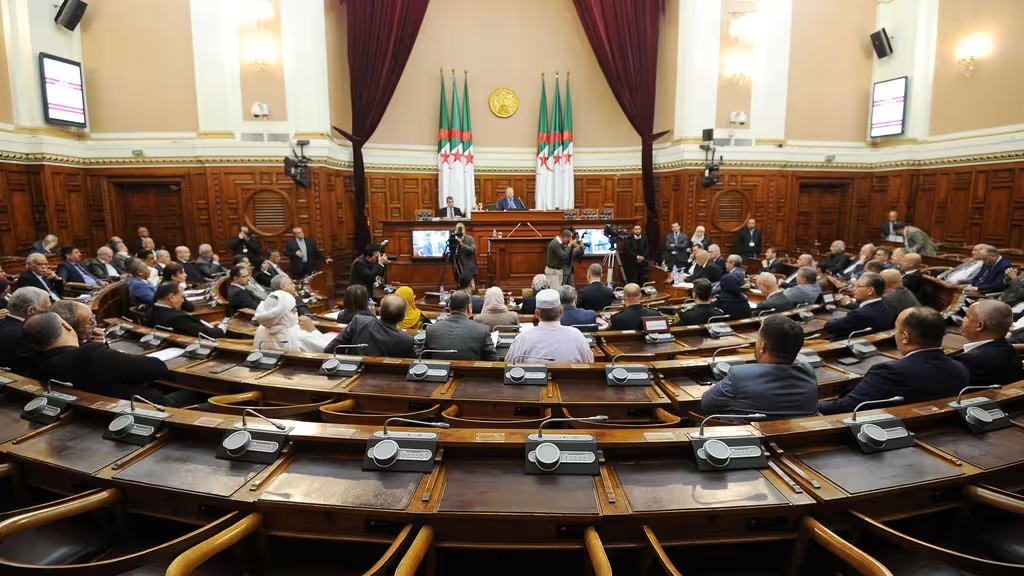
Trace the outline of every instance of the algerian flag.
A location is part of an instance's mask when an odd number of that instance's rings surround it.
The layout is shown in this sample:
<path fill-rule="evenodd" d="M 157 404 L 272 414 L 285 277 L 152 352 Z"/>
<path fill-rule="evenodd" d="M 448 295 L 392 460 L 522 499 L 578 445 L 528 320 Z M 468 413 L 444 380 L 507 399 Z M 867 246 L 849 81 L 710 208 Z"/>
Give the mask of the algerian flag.
<path fill-rule="evenodd" d="M 551 172 L 549 164 L 549 137 L 547 113 L 546 88 L 543 73 L 542 76 L 542 86 L 540 100 L 540 106 L 538 130 L 538 142 L 535 184 L 535 208 L 543 209 L 543 199 L 546 193 L 549 176 Z"/>
<path fill-rule="evenodd" d="M 466 201 L 462 206 L 465 213 L 468 216 L 477 203 L 475 191 L 474 164 L 474 154 L 473 147 L 469 98 L 468 87 L 468 71 L 464 79 L 463 102 L 463 120 L 464 124 L 462 132 L 465 181 L 463 193 Z"/>
<path fill-rule="evenodd" d="M 463 155 L 461 109 L 459 102 L 455 77 L 453 69 L 452 84 L 452 94 L 450 136 L 451 162 L 451 181 L 448 194 L 454 198 L 456 205 L 465 208 L 465 165 Z"/>
<path fill-rule="evenodd" d="M 444 80 L 442 70 L 441 75 L 440 100 L 440 112 L 438 138 L 438 182 L 439 206 L 444 206 L 446 202 L 446 198 L 449 194 L 450 178 L 450 153 L 449 130 L 449 120 L 447 108 Z"/>
<path fill-rule="evenodd" d="M 562 208 L 568 209 L 575 206 L 573 148 L 573 126 L 571 96 L 569 81 L 569 76 L 567 72 L 566 83 L 565 112 L 563 121 L 562 142 L 562 171 L 563 185 L 559 191 L 559 196 L 557 200 Z"/>
<path fill-rule="evenodd" d="M 556 83 L 554 100 L 552 110 L 552 120 L 550 132 L 552 179 L 544 199 L 544 209 L 563 209 L 567 207 L 559 204 L 559 200 L 563 186 L 562 173 L 563 169 L 562 158 L 562 114 L 560 88 L 556 72 Z"/>

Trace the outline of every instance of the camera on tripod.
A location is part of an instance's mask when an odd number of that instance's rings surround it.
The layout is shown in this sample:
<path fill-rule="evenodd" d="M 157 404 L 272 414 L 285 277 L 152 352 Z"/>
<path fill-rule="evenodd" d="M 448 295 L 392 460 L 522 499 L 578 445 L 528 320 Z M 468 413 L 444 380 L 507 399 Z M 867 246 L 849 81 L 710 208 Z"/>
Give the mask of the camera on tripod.
<path fill-rule="evenodd" d="M 619 240 L 624 240 L 630 236 L 630 232 L 614 224 L 606 224 L 603 231 L 605 235 L 613 246 Z"/>

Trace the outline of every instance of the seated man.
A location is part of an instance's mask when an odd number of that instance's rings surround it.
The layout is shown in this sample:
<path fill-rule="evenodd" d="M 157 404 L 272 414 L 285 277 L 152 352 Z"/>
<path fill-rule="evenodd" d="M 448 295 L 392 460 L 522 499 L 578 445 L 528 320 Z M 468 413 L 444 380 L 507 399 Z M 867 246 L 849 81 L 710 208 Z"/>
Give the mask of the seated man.
<path fill-rule="evenodd" d="M 206 281 L 206 277 L 190 259 L 191 254 L 189 248 L 185 246 L 178 246 L 175 250 L 176 261 L 184 268 L 187 276 L 187 282 L 190 284 L 201 284 Z"/>
<path fill-rule="evenodd" d="M 7 315 L 0 320 L 0 365 L 11 369 L 14 373 L 25 376 L 31 376 L 33 368 L 33 352 L 30 346 L 23 338 L 23 325 L 25 321 L 34 315 L 48 311 L 51 305 L 49 295 L 43 290 L 33 287 L 22 287 L 15 291 L 8 300 Z"/>
<path fill-rule="evenodd" d="M 765 258 L 762 262 L 762 271 L 773 274 L 782 273 L 783 262 L 778 257 L 778 250 L 774 247 L 768 247 L 765 252 Z"/>
<path fill-rule="evenodd" d="M 58 264 L 57 271 L 58 276 L 66 283 L 71 282 L 88 285 L 94 287 L 100 285 L 101 281 L 92 275 L 86 270 L 81 261 L 81 253 L 79 249 L 69 246 L 64 246 L 60 251 L 63 261 Z"/>
<path fill-rule="evenodd" d="M 787 289 L 783 292 L 787 299 L 791 301 L 795 306 L 800 306 L 818 303 L 822 296 L 821 288 L 818 284 L 818 278 L 817 273 L 813 267 L 809 266 L 803 266 L 796 272 L 796 285 Z"/>
<path fill-rule="evenodd" d="M 887 399 L 896 396 L 902 396 L 905 403 L 915 403 L 956 396 L 969 382 L 969 373 L 967 368 L 947 356 L 942 349 L 942 341 L 945 334 L 945 320 L 937 310 L 925 307 L 915 307 L 903 311 L 896 319 L 895 339 L 898 351 L 904 355 L 903 359 L 873 365 L 859 382 L 845 395 L 837 399 L 818 402 L 818 411 L 825 415 L 850 412 L 862 401 Z"/>
<path fill-rule="evenodd" d="M 270 287 L 272 279 L 281 275 L 286 275 L 286 273 L 280 266 L 280 251 L 275 249 L 270 251 L 267 259 L 261 263 L 259 271 L 255 273 L 255 280 L 264 287 Z"/>
<path fill-rule="evenodd" d="M 526 210 L 527 208 L 521 199 L 515 196 L 514 190 L 511 186 L 505 187 L 504 196 L 497 201 L 496 206 L 497 210 Z"/>
<path fill-rule="evenodd" d="M 565 326 L 586 325 L 598 324 L 597 314 L 595 311 L 582 309 L 577 307 L 576 302 L 577 297 L 575 287 L 564 283 L 558 290 L 563 311 L 560 323 Z"/>
<path fill-rule="evenodd" d="M 88 342 L 104 342 L 104 332 L 98 329 L 95 315 L 89 306 L 76 300 L 62 300 L 51 306 L 49 311 L 54 313 L 70 325 L 77 335 L 81 344 Z"/>
<path fill-rule="evenodd" d="M 39 253 L 44 255 L 49 255 L 54 254 L 59 241 L 58 237 L 52 234 L 48 234 L 43 239 L 32 244 L 29 254 Z"/>
<path fill-rule="evenodd" d="M 154 305 L 150 308 L 144 323 L 148 327 L 162 327 L 171 329 L 175 333 L 196 337 L 200 334 L 213 338 L 225 337 L 224 324 L 219 328 L 212 325 L 182 310 L 182 305 L 185 300 L 184 292 L 180 284 L 173 282 L 164 282 L 157 287 L 154 297 Z"/>
<path fill-rule="evenodd" d="M 425 349 L 434 350 L 457 350 L 457 353 L 432 353 L 430 357 L 449 360 L 471 360 L 494 361 L 497 357 L 488 326 L 475 322 L 471 318 L 471 302 L 470 295 L 461 289 L 452 293 L 449 302 L 450 314 L 448 319 L 438 321 L 426 327 Z"/>
<path fill-rule="evenodd" d="M 591 310 L 599 313 L 606 307 L 611 305 L 614 301 L 614 291 L 602 282 L 602 275 L 603 269 L 601 264 L 595 263 L 589 266 L 587 270 L 587 285 L 578 291 L 578 307 L 582 309 Z"/>
<path fill-rule="evenodd" d="M 695 304 L 691 307 L 682 309 L 678 312 L 678 321 L 674 324 L 677 326 L 685 326 L 702 325 L 707 324 L 712 317 L 726 315 L 723 311 L 712 304 L 712 285 L 707 279 L 701 278 L 693 282 L 692 294 L 694 299 Z"/>
<path fill-rule="evenodd" d="M 784 316 L 773 315 L 765 318 L 759 329 L 754 348 L 754 355 L 757 363 L 733 366 L 726 377 L 704 392 L 701 401 L 701 408 L 704 413 L 765 413 L 769 419 L 793 418 L 814 415 L 817 409 L 817 381 L 813 367 L 805 363 L 794 363 L 805 340 L 801 325 Z"/>
<path fill-rule="evenodd" d="M 903 286 L 903 276 L 898 270 L 892 269 L 882 270 L 881 276 L 885 283 L 885 291 L 882 297 L 883 302 L 889 310 L 894 318 L 901 312 L 906 309 L 921 305 L 918 300 L 912 292 Z"/>
<path fill-rule="evenodd" d="M 290 294 L 295 297 L 296 305 L 296 312 L 300 317 L 305 316 L 312 316 L 309 306 L 301 299 L 293 280 L 286 274 L 281 274 L 273 277 L 270 286 L 271 291 L 281 290 Z"/>
<path fill-rule="evenodd" d="M 148 356 L 122 353 L 99 342 L 79 343 L 79 336 L 72 327 L 55 313 L 48 312 L 32 316 L 25 324 L 24 337 L 40 352 L 36 361 L 35 376 L 42 381 L 54 379 L 71 383 L 77 389 L 124 399 L 137 395 L 158 404 L 180 407 L 193 403 L 194 393 L 187 391 L 176 391 L 165 394 L 152 383 L 156 380 L 169 377 L 169 370 L 163 361 Z"/>
<path fill-rule="evenodd" d="M 845 243 L 840 240 L 836 240 L 830 246 L 830 252 L 827 256 L 821 263 L 821 267 L 826 273 L 834 275 L 839 275 L 850 265 L 851 261 L 850 257 L 845 253 L 846 247 Z"/>
<path fill-rule="evenodd" d="M 247 284 L 251 278 L 251 274 L 248 267 L 241 265 L 236 265 L 230 270 L 229 279 L 231 283 L 227 288 L 227 293 L 229 300 L 229 307 L 233 312 L 244 308 L 254 310 L 259 306 L 260 300 L 253 295 L 247 288 Z"/>
<path fill-rule="evenodd" d="M 610 318 L 609 325 L 609 330 L 643 330 L 643 317 L 658 316 L 661 314 L 657 311 L 643 306 L 640 302 L 642 296 L 641 287 L 633 282 L 625 286 L 623 292 L 623 298 L 625 306 L 621 311 L 615 314 Z"/>
<path fill-rule="evenodd" d="M 825 331 L 829 333 L 832 341 L 848 339 L 851 333 L 867 328 L 871 329 L 869 333 L 887 330 L 893 327 L 893 316 L 881 299 L 885 286 L 884 280 L 878 274 L 866 273 L 859 277 L 854 284 L 854 299 L 857 307 L 849 312 L 844 316 L 830 319 L 824 326 Z"/>
<path fill-rule="evenodd" d="M 588 363 L 594 361 L 593 353 L 580 330 L 561 325 L 562 306 L 558 292 L 550 289 L 545 289 L 536 294 L 536 316 L 538 323 L 534 329 L 519 333 L 511 345 L 506 355 L 506 362 L 516 362 L 520 357 L 527 362 L 555 362 Z"/>
<path fill-rule="evenodd" d="M 531 295 L 523 297 L 518 313 L 521 315 L 531 315 L 535 313 L 536 296 L 540 291 L 549 288 L 545 274 L 537 274 L 532 278 L 531 287 L 533 291 Z"/>
<path fill-rule="evenodd" d="M 102 280 L 110 282 L 117 282 L 120 278 L 120 274 L 112 264 L 113 256 L 113 250 L 108 246 L 105 245 L 96 250 L 96 259 L 87 263 L 86 268 L 93 277 Z"/>
<path fill-rule="evenodd" d="M 692 272 L 687 279 L 690 283 L 699 278 L 705 278 L 713 284 L 720 281 L 723 274 L 721 268 L 712 261 L 711 255 L 708 251 L 702 250 L 698 250 L 694 257 L 695 265 Z"/>
<path fill-rule="evenodd" d="M 403 358 L 416 358 L 412 336 L 397 327 L 397 323 L 404 318 L 407 305 L 403 298 L 395 294 L 388 294 L 381 299 L 380 318 L 371 316 L 357 315 L 353 317 L 344 330 L 325 347 L 324 352 L 332 354 L 337 345 L 367 344 L 365 348 L 354 348 L 344 349 L 349 354 L 368 356 Z"/>
<path fill-rule="evenodd" d="M 920 255 L 916 253 L 907 253 L 901 260 L 902 280 L 903 286 L 909 290 L 920 302 L 923 298 L 922 279 L 922 273 L 920 269 L 922 265 L 922 259 Z"/>
<path fill-rule="evenodd" d="M 436 217 L 451 219 L 464 217 L 463 211 L 459 208 L 455 206 L 454 199 L 451 195 L 446 198 L 446 203 L 445 207 L 439 208 L 436 212 Z"/>
<path fill-rule="evenodd" d="M 476 294 L 476 287 L 475 280 L 471 277 L 464 277 L 459 281 L 458 290 L 464 291 L 471 296 L 472 314 L 478 314 L 482 312 L 484 298 Z"/>
<path fill-rule="evenodd" d="M 150 275 L 148 266 L 136 257 L 127 262 L 126 267 L 128 274 L 127 286 L 131 304 L 136 306 L 142 304 L 151 306 L 154 302 L 154 298 L 156 289 L 148 280 Z"/>
<path fill-rule="evenodd" d="M 795 306 L 785 295 L 778 285 L 778 281 L 774 274 L 766 272 L 761 272 L 756 278 L 756 282 L 757 288 L 761 291 L 763 298 L 757 305 L 755 312 L 764 312 L 770 310 L 774 312 L 782 312 L 791 309 Z"/>
<path fill-rule="evenodd" d="M 201 244 L 198 249 L 199 255 L 195 261 L 195 265 L 199 272 L 207 279 L 211 279 L 226 275 L 227 271 L 219 262 L 219 256 L 215 254 L 210 244 Z"/>
<path fill-rule="evenodd" d="M 64 281 L 50 269 L 46 256 L 40 253 L 33 253 L 28 256 L 25 261 L 26 270 L 18 275 L 18 287 L 36 287 L 48 293 L 52 302 L 60 301 L 64 291 Z"/>
<path fill-rule="evenodd" d="M 815 262 L 813 258 L 810 254 L 801 254 L 796 261 L 797 270 L 792 273 L 781 282 L 780 285 L 784 290 L 794 287 L 798 284 L 797 279 L 799 269 L 806 266 L 807 267 L 815 268 Z"/>
<path fill-rule="evenodd" d="M 743 264 L 743 258 L 736 254 L 730 254 L 725 260 L 725 273 L 734 275 L 741 281 L 741 285 L 747 284 L 747 279 Z"/>
<path fill-rule="evenodd" d="M 957 285 L 968 284 L 977 276 L 983 266 L 987 251 L 991 246 L 984 244 L 977 244 L 972 249 L 972 257 L 955 267 L 940 274 L 937 278 L 948 283 Z"/>
<path fill-rule="evenodd" d="M 969 307 L 961 328 L 962 334 L 968 341 L 963 347 L 963 352 L 951 358 L 965 366 L 969 371 L 971 386 L 1004 385 L 1024 379 L 1024 372 L 1019 354 L 1007 341 L 1006 336 L 1012 321 L 1012 312 L 1009 305 L 998 300 L 984 299 L 974 303 Z"/>
<path fill-rule="evenodd" d="M 972 278 L 970 283 L 978 292 L 982 293 L 999 292 L 1005 289 L 1006 285 L 1006 270 L 1011 267 L 1011 262 L 1007 259 L 1002 257 L 998 250 L 992 246 L 986 244 L 984 248 L 983 265 L 980 271 Z"/>
<path fill-rule="evenodd" d="M 876 251 L 874 244 L 869 243 L 862 246 L 859 253 L 859 258 L 838 272 L 839 276 L 855 280 L 866 271 L 865 268 L 870 261 L 874 258 Z"/>

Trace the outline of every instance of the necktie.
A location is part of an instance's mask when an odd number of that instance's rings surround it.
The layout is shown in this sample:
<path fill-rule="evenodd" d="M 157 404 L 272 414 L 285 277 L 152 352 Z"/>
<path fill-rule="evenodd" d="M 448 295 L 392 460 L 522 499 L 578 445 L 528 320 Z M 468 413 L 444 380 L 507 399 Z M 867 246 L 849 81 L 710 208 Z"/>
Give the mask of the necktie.
<path fill-rule="evenodd" d="M 450 206 L 448 209 L 448 216 L 449 218 L 453 218 L 454 217 L 453 210 Z"/>
<path fill-rule="evenodd" d="M 97 281 L 85 270 L 82 267 L 79 263 L 73 263 L 73 265 L 78 271 L 82 277 L 84 281 L 84 283 L 90 286 L 93 286 L 97 285 Z"/>
<path fill-rule="evenodd" d="M 43 286 L 45 286 L 51 297 L 55 301 L 59 301 L 60 297 L 52 288 L 50 284 L 46 279 L 41 276 L 37 274 L 37 278 L 38 277 Z"/>

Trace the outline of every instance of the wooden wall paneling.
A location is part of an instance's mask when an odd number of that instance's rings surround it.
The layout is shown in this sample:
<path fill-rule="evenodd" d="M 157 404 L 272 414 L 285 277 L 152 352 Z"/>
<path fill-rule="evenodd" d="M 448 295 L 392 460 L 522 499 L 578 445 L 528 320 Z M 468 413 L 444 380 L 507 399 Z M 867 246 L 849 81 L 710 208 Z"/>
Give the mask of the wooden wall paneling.
<path fill-rule="evenodd" d="M 1010 237 L 1007 244 L 1019 248 L 1024 246 L 1024 169 L 1018 167 L 1015 169 L 1014 186 L 1014 190 L 1012 202 L 1012 207 L 1009 213 L 1010 224 L 1009 222 Z"/>
<path fill-rule="evenodd" d="M 2 237 L 3 255 L 25 256 L 32 243 L 44 237 L 38 231 L 47 229 L 46 212 L 42 194 L 42 181 L 38 166 L 3 165 L 2 178 L 2 192 L 4 196 L 4 206 L 0 207 L 0 233 Z"/>
<path fill-rule="evenodd" d="M 977 214 L 977 218 L 973 218 L 964 241 L 970 238 L 985 238 L 986 242 L 998 246 L 1010 246 L 1019 247 L 1019 244 L 1012 244 L 1011 234 L 1012 208 L 1014 201 L 1014 186 L 1019 169 L 994 169 L 979 174 L 980 177 L 976 179 L 978 184 L 972 192 L 972 211 Z"/>

